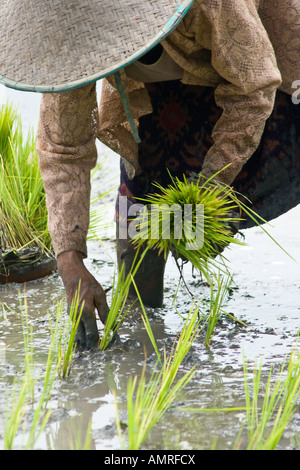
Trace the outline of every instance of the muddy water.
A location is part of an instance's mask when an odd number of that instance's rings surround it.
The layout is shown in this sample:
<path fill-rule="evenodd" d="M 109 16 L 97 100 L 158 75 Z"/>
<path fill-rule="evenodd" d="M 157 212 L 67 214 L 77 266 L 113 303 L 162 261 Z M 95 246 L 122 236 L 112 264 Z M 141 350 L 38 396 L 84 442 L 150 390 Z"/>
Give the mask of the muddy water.
<path fill-rule="evenodd" d="M 225 309 L 249 326 L 244 327 L 225 316 L 217 326 L 209 348 L 204 348 L 204 335 L 200 334 L 184 363 L 184 370 L 196 366 L 196 374 L 174 405 L 151 433 L 144 445 L 145 449 L 232 449 L 245 417 L 244 412 L 186 412 L 182 407 L 222 408 L 244 406 L 243 353 L 251 363 L 262 357 L 264 379 L 272 366 L 275 378 L 285 356 L 290 352 L 299 330 L 300 310 L 300 206 L 272 222 L 268 230 L 297 261 L 292 260 L 258 228 L 245 231 L 247 247 L 233 246 L 226 253 L 235 283 Z M 141 320 L 139 307 L 132 307 L 120 332 L 121 347 L 103 353 L 93 352 L 75 355 L 70 378 L 57 380 L 48 408 L 52 409 L 49 423 L 37 443 L 36 449 L 68 449 L 74 447 L 77 438 L 84 440 L 88 423 L 92 425 L 91 449 L 119 450 L 120 444 L 115 425 L 115 408 L 112 390 L 117 389 L 119 412 L 122 420 L 126 422 L 126 387 L 128 378 L 133 374 L 140 373 L 144 360 L 145 346 L 147 351 L 147 370 L 151 373 L 155 363 L 154 354 Z M 57 302 L 64 298 L 64 292 L 60 278 L 55 273 L 48 278 L 28 283 L 26 287 L 14 284 L 0 287 L 0 301 L 8 304 L 4 314 L 0 313 L 0 448 L 2 440 L 6 392 L 11 390 L 13 378 L 22 372 L 24 352 L 21 323 L 18 314 L 19 296 L 26 297 L 34 333 L 34 358 L 37 370 L 43 374 L 49 343 L 48 311 L 54 319 Z M 193 302 L 183 284 L 180 288 L 174 305 L 174 295 L 178 285 L 179 274 L 173 260 L 168 259 L 165 278 L 165 300 L 163 308 L 146 310 L 159 348 L 169 349 L 182 323 L 179 313 L 186 314 Z M 116 267 L 113 213 L 115 191 L 102 201 L 108 226 L 101 231 L 104 241 L 90 240 L 87 266 L 106 289 L 111 286 Z M 93 191 L 95 195 L 118 184 L 118 158 L 99 145 L 99 160 L 107 158 L 102 168 L 93 181 Z M 39 96 L 6 91 L 19 105 L 25 128 L 37 124 Z M 300 414 L 298 409 L 286 430 L 278 448 L 286 449 L 299 448 Z M 208 299 L 209 292 L 198 277 L 194 278 L 191 269 L 186 265 L 183 275 L 194 297 Z M 20 433 L 15 446 L 21 448 L 25 438 Z"/>

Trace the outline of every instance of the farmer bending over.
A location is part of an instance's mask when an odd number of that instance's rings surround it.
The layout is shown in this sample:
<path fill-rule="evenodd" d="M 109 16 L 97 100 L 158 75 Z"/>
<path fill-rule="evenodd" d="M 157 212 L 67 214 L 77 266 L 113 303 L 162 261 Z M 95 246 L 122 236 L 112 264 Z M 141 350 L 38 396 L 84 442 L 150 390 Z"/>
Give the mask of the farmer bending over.
<path fill-rule="evenodd" d="M 164 186 L 170 184 L 170 175 L 181 178 L 195 172 L 210 177 L 220 171 L 218 179 L 248 197 L 252 202 L 252 208 L 266 220 L 279 216 L 300 202 L 300 108 L 297 104 L 297 82 L 300 78 L 300 0 L 261 0 L 53 0 L 46 2 L 36 0 L 2 2 L 0 20 L 0 75 L 2 83 L 23 90 L 35 90 L 43 93 L 37 142 L 41 170 L 46 192 L 50 231 L 61 277 L 70 303 L 81 279 L 80 299 L 84 306 L 78 339 L 82 347 L 90 348 L 96 346 L 98 341 L 96 314 L 105 323 L 108 309 L 103 289 L 85 266 L 83 261 L 87 254 L 86 240 L 89 223 L 90 189 L 90 171 L 95 166 L 97 157 L 95 142 L 97 137 L 121 157 L 119 194 L 127 197 L 128 207 L 142 197 L 156 190 L 152 183 L 158 182 Z M 136 282 L 144 302 L 154 307 L 162 305 L 165 259 L 152 250 L 147 255 L 136 277 Z M 134 254 L 130 239 L 119 238 L 117 230 L 118 261 L 124 262 L 128 273 Z M 127 227 L 127 216 L 120 212 L 117 198 L 116 209 L 117 227 Z M 104 77 L 99 108 L 96 96 L 96 81 Z M 244 219 L 239 228 L 251 227 L 252 220 Z"/>

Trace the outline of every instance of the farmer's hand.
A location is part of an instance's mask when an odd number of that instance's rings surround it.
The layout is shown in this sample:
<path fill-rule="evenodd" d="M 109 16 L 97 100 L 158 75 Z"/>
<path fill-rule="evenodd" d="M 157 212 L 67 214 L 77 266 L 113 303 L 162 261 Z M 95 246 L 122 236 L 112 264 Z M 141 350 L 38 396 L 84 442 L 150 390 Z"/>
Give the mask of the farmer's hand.
<path fill-rule="evenodd" d="M 90 349 L 98 347 L 99 336 L 96 321 L 96 315 L 95 311 L 97 311 L 100 319 L 104 324 L 107 321 L 108 309 L 105 292 L 101 286 L 85 267 L 81 253 L 74 251 L 69 251 L 60 254 L 57 258 L 58 271 L 63 281 L 67 297 L 68 307 L 70 307 L 80 283 L 79 300 L 79 309 L 84 302 L 80 323 L 77 331 L 76 340 L 78 346 L 82 349 Z"/>
<path fill-rule="evenodd" d="M 222 200 L 223 195 L 230 205 L 231 206 L 236 206 L 224 212 L 223 218 L 228 220 L 223 222 L 223 226 L 227 228 L 229 236 L 234 237 L 239 231 L 239 225 L 241 218 L 240 210 L 239 209 L 238 204 L 233 201 L 230 196 L 231 192 L 231 188 L 224 183 L 221 183 L 217 180 L 212 178 L 208 178 L 204 175 L 200 173 L 200 174 L 191 171 L 188 181 L 195 184 L 199 185 L 205 191 L 210 188 L 213 190 L 217 188 L 219 192 L 219 196 Z M 212 246 L 214 250 L 214 256 L 216 256 L 221 253 L 222 253 L 226 246 L 226 244 L 223 246 L 219 246 L 212 242 Z M 224 192 L 222 190 L 224 187 Z"/>

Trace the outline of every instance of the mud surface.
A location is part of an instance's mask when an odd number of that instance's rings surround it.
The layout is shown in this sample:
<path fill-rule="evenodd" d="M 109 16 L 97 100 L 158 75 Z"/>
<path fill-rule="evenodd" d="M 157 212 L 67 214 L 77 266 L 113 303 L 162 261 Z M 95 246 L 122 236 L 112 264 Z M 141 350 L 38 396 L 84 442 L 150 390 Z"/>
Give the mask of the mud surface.
<path fill-rule="evenodd" d="M 217 326 L 209 348 L 204 347 L 204 336 L 200 334 L 183 365 L 183 371 L 196 366 L 196 374 L 173 406 L 150 434 L 144 445 L 145 449 L 232 449 L 245 417 L 244 412 L 186 412 L 182 407 L 222 408 L 244 406 L 243 353 L 251 364 L 263 358 L 263 381 L 268 375 L 272 366 L 275 379 L 286 355 L 290 353 L 298 335 L 300 314 L 300 205 L 287 214 L 273 221 L 267 230 L 296 260 L 291 260 L 259 227 L 244 231 L 247 247 L 232 246 L 226 253 L 234 284 L 225 309 L 248 326 L 244 326 L 224 316 Z M 92 449 L 120 449 L 120 444 L 115 424 L 115 408 L 112 390 L 117 389 L 119 412 L 122 420 L 126 423 L 126 388 L 128 378 L 135 373 L 140 374 L 147 348 L 147 370 L 151 373 L 155 363 L 153 351 L 142 322 L 139 307 L 132 307 L 120 332 L 120 344 L 105 353 L 95 352 L 76 354 L 70 377 L 56 382 L 53 394 L 48 406 L 52 410 L 50 420 L 36 447 L 42 449 L 70 449 L 80 435 L 84 441 L 88 423 L 92 423 Z M 3 437 L 6 392 L 10 390 L 14 377 L 22 373 L 24 353 L 21 323 L 18 313 L 19 296 L 26 297 L 34 332 L 34 357 L 37 370 L 43 373 L 49 344 L 49 329 L 48 314 L 55 316 L 57 302 L 65 297 L 61 279 L 55 273 L 45 279 L 29 282 L 26 287 L 15 284 L 0 286 L 0 302 L 7 304 L 4 314 L 0 309 L 0 448 Z M 186 315 L 192 304 L 192 298 L 182 283 L 173 303 L 180 273 L 171 257 L 167 264 L 165 279 L 165 299 L 163 309 L 146 309 L 156 341 L 161 350 L 170 348 L 182 325 L 181 315 Z M 116 267 L 114 228 L 113 218 L 115 190 L 102 203 L 108 225 L 101 233 L 104 240 L 89 241 L 89 255 L 86 264 L 105 289 L 111 286 Z M 118 157 L 99 146 L 99 159 L 106 157 L 106 162 L 93 181 L 93 191 L 95 195 L 118 185 Z M 292 421 L 286 429 L 278 448 L 299 449 L 300 415 L 298 408 Z M 195 278 L 189 266 L 184 267 L 184 278 L 191 292 L 198 298 L 208 298 L 209 292 L 199 277 Z M 25 122 L 37 122 L 38 99 L 35 103 L 26 96 L 9 92 L 14 99 L 21 101 Z M 22 447 L 23 438 L 22 433 L 16 441 L 16 447 Z"/>

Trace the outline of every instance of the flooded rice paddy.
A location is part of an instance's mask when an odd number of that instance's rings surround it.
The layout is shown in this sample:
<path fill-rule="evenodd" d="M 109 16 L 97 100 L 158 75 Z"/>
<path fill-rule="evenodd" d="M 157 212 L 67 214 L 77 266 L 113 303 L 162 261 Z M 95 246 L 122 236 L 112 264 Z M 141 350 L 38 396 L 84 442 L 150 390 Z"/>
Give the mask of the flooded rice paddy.
<path fill-rule="evenodd" d="M 196 374 L 142 445 L 145 450 L 180 450 L 233 449 L 245 419 L 245 411 L 215 412 L 200 412 L 199 408 L 220 409 L 245 406 L 243 355 L 248 359 L 249 367 L 262 358 L 262 381 L 267 379 L 271 366 L 275 377 L 296 341 L 300 323 L 300 205 L 274 221 L 268 229 L 274 238 L 294 257 L 293 261 L 258 228 L 244 230 L 246 246 L 232 246 L 226 253 L 234 282 L 225 310 L 249 326 L 245 326 L 224 315 L 217 325 L 209 347 L 204 347 L 204 336 L 200 333 L 183 364 L 184 371 L 196 366 Z M 113 391 L 117 390 L 117 399 L 121 421 L 126 422 L 126 391 L 128 378 L 141 372 L 147 350 L 147 370 L 151 373 L 155 363 L 155 355 L 142 321 L 140 307 L 133 306 L 120 330 L 120 346 L 103 352 L 95 351 L 75 354 L 70 377 L 63 379 L 57 379 L 47 408 L 51 410 L 50 420 L 35 445 L 36 449 L 66 450 L 83 445 L 88 427 L 91 426 L 90 448 L 100 450 L 116 450 L 121 448 L 115 421 L 116 412 Z M 50 337 L 48 315 L 55 318 L 57 302 L 65 299 L 62 283 L 57 274 L 53 274 L 47 278 L 29 283 L 25 286 L 14 284 L 0 287 L 0 302 L 6 304 L 4 311 L 0 311 L 0 448 L 3 448 L 4 423 L 7 395 L 11 391 L 14 377 L 21 374 L 24 367 L 24 349 L 21 320 L 18 314 L 20 296 L 27 299 L 30 322 L 33 328 L 34 362 L 38 374 L 43 374 L 47 359 Z M 191 297 L 182 282 L 174 302 L 180 276 L 174 261 L 171 257 L 166 266 L 164 307 L 157 309 L 146 309 L 159 350 L 170 349 L 182 325 L 181 315 L 186 315 L 192 305 Z M 116 268 L 114 225 L 113 219 L 115 190 L 102 200 L 108 225 L 102 232 L 103 240 L 91 240 L 86 265 L 104 288 L 111 288 Z M 93 181 L 93 191 L 95 195 L 118 184 L 118 158 L 99 145 L 99 160 L 105 159 L 105 163 Z M 0 96 L 8 95 L 14 99 L 22 115 L 25 127 L 37 124 L 39 97 L 0 89 Z M 279 444 L 278 449 L 300 449 L 300 410 L 298 406 L 292 419 L 286 428 Z M 195 297 L 207 299 L 209 295 L 208 289 L 188 266 L 184 266 L 184 278 L 190 291 Z M 22 448 L 25 432 L 21 429 L 15 441 L 15 448 Z M 197 412 L 185 411 L 184 407 L 197 408 Z M 246 446 L 246 439 L 240 446 Z"/>

